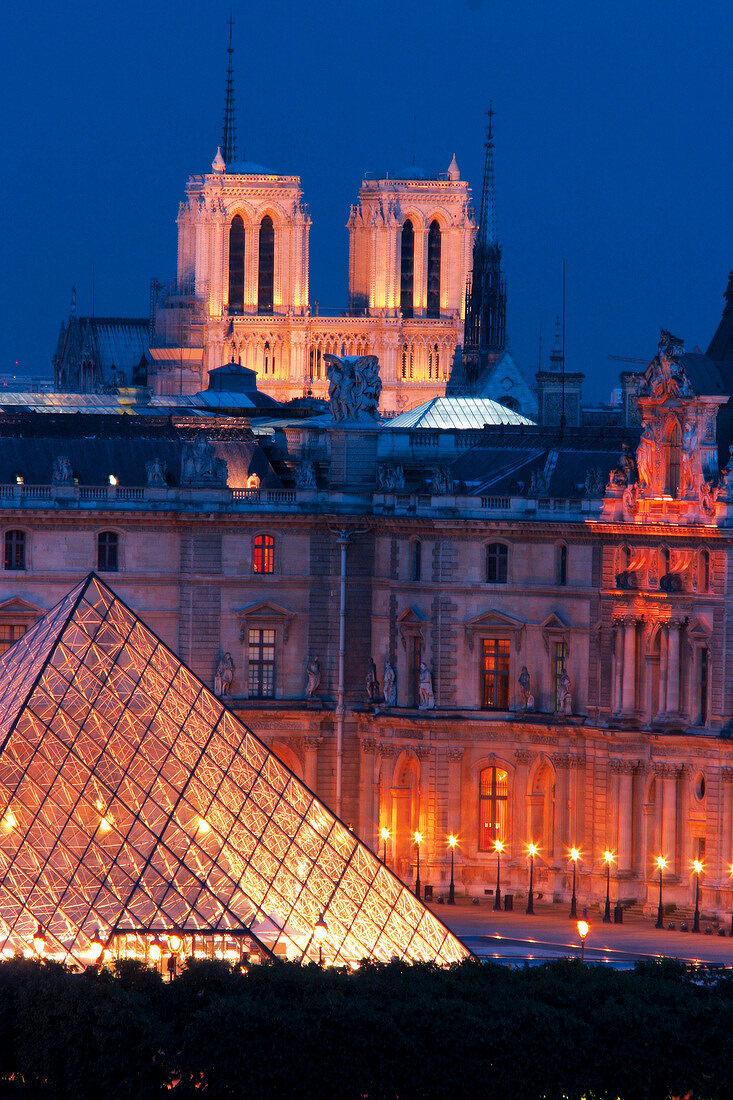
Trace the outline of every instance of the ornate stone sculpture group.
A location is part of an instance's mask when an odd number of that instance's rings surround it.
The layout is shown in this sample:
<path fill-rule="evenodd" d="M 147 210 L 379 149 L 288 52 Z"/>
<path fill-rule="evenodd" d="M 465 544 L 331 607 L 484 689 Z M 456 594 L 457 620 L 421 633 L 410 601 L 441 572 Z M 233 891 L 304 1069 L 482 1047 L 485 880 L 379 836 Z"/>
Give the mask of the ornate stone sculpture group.
<path fill-rule="evenodd" d="M 226 486 L 228 473 L 226 461 L 217 457 L 212 443 L 204 440 L 199 440 L 194 443 L 188 443 L 184 444 L 182 456 L 182 470 L 181 485 L 188 487 L 213 487 Z"/>
<path fill-rule="evenodd" d="M 327 364 L 327 376 L 329 380 L 329 391 L 330 411 L 335 421 L 360 421 L 375 420 L 379 418 L 378 407 L 382 384 L 379 375 L 379 362 L 377 356 L 345 356 L 341 357 L 328 353 L 323 356 Z"/>

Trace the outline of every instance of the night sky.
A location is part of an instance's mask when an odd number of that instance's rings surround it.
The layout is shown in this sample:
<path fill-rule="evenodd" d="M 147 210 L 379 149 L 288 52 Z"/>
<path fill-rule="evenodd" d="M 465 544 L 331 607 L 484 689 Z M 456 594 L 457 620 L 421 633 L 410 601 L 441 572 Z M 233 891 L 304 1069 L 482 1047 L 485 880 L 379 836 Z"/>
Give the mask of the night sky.
<path fill-rule="evenodd" d="M 650 1 L 609 4 L 466 0 L 372 0 L 370 4 L 272 1 L 235 5 L 235 78 L 239 152 L 277 172 L 299 173 L 311 214 L 311 301 L 319 300 L 321 313 L 345 308 L 347 291 L 347 216 L 364 173 L 396 172 L 414 162 L 428 172 L 445 171 L 454 153 L 479 202 L 486 108 L 494 100 L 498 225 L 508 283 L 508 329 L 511 350 L 529 375 L 536 370 L 540 328 L 546 351 L 561 302 L 561 261 L 567 261 L 567 367 L 587 373 L 586 396 L 605 399 L 622 366 L 608 355 L 651 359 L 661 325 L 704 349 L 719 320 L 728 272 L 733 266 L 730 42 L 733 36 L 733 6 Z M 150 278 L 175 276 L 177 211 L 188 175 L 208 171 L 221 135 L 229 3 L 194 4 L 128 1 L 124 3 L 16 3 L 3 19 L 0 76 L 3 86 L 2 155 L 2 372 L 48 374 L 60 323 L 68 313 L 71 285 L 77 285 L 79 313 L 91 313 L 94 266 L 96 315 L 147 315 Z"/>

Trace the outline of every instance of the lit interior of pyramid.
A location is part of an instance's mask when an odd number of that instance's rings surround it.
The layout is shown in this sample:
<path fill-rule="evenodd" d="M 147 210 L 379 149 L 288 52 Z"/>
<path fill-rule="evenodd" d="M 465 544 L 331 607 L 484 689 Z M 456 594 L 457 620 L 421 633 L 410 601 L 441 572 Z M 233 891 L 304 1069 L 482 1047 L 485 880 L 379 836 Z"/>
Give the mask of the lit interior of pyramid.
<path fill-rule="evenodd" d="M 0 949 L 6 955 L 39 953 L 81 966 L 116 953 L 153 959 L 177 936 L 182 954 L 289 958 L 352 965 L 363 959 L 456 962 L 469 955 L 461 943 L 175 656 L 98 578 L 91 574 L 0 660 Z"/>

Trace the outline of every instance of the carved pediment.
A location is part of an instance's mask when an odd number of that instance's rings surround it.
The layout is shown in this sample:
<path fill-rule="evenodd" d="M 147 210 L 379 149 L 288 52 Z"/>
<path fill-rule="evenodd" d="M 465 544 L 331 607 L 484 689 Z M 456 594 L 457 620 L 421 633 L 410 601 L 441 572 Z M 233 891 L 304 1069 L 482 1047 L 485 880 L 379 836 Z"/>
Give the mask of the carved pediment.
<path fill-rule="evenodd" d="M 698 615 L 687 629 L 687 635 L 689 640 L 693 642 L 704 643 L 708 643 L 712 635 L 712 626 L 705 615 Z"/>
<path fill-rule="evenodd" d="M 554 641 L 560 642 L 564 642 L 568 648 L 570 633 L 570 626 L 560 616 L 555 613 L 551 613 L 543 622 L 541 626 L 542 637 L 545 650 L 549 656 L 550 650 L 550 643 Z M 568 651 L 566 647 L 566 658 L 568 655 Z"/>
<path fill-rule="evenodd" d="M 521 646 L 526 625 L 527 624 L 495 609 L 492 609 L 464 621 L 464 630 L 469 650 L 472 651 L 475 637 L 483 637 L 491 635 L 506 637 L 510 636 L 514 638 L 517 648 L 517 652 L 521 652 Z"/>
<path fill-rule="evenodd" d="M 19 597 L 13 597 L 4 601 L 0 601 L 0 614 L 5 615 L 10 613 L 23 615 L 44 616 L 48 610 Z"/>
<path fill-rule="evenodd" d="M 424 640 L 424 627 L 427 621 L 427 617 L 415 606 L 411 605 L 397 617 L 397 624 L 403 646 L 406 650 L 407 644 L 407 639 L 419 636 Z"/>
<path fill-rule="evenodd" d="M 237 618 L 240 624 L 240 640 L 245 641 L 245 632 L 251 627 L 281 627 L 283 631 L 283 643 L 287 643 L 290 629 L 296 614 L 288 609 L 271 601 L 266 600 L 255 603 L 244 608 L 237 613 Z"/>

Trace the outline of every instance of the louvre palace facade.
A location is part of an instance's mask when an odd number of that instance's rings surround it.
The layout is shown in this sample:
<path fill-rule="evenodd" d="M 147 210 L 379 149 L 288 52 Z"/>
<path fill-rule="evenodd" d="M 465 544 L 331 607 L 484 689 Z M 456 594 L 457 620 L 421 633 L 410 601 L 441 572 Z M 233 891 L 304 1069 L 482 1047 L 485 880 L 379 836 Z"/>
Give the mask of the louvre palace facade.
<path fill-rule="evenodd" d="M 0 458 L 4 567 L 0 580 L 0 636 L 7 647 L 93 569 L 289 768 L 407 883 L 414 883 L 418 831 L 422 882 L 443 893 L 450 873 L 449 835 L 454 835 L 456 889 L 483 898 L 496 880 L 495 841 L 503 841 L 502 888 L 526 898 L 528 843 L 536 844 L 535 889 L 557 901 L 570 897 L 572 847 L 578 848 L 578 903 L 592 906 L 605 896 L 605 851 L 611 852 L 611 900 L 652 910 L 657 905 L 657 856 L 665 857 L 664 902 L 684 910 L 694 900 L 693 858 L 702 860 L 702 913 L 723 917 L 733 906 L 733 694 L 731 588 L 730 396 L 733 392 L 733 291 L 729 285 L 723 319 L 706 355 L 689 354 L 666 332 L 646 372 L 637 377 L 627 424 L 592 428 L 543 427 L 486 400 L 449 396 L 386 421 L 355 407 L 351 418 L 335 405 L 317 416 L 273 411 L 213 417 L 148 397 L 134 418 L 91 405 L 82 416 L 66 417 L 61 394 L 33 413 L 4 408 L 0 431 L 11 442 Z"/>

